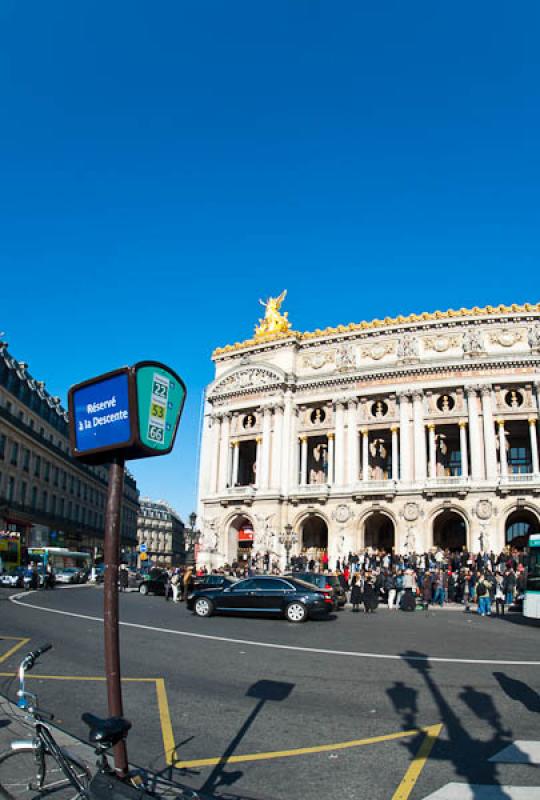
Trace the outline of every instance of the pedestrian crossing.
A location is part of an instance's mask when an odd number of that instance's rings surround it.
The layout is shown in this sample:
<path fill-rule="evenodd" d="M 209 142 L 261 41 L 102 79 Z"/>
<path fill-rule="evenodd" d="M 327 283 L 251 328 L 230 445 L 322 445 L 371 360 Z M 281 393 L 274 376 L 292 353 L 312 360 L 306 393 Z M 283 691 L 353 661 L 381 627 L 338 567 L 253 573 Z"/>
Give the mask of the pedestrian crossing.
<path fill-rule="evenodd" d="M 540 741 L 533 741 L 517 740 L 489 759 L 490 763 L 524 764 L 540 765 Z"/>
<path fill-rule="evenodd" d="M 425 797 L 423 800 L 540 800 L 540 786 L 529 786 L 468 784 L 455 782 L 451 782 Z M 490 763 L 517 765 L 540 765 L 540 741 L 518 740 L 507 746 L 489 759 Z"/>

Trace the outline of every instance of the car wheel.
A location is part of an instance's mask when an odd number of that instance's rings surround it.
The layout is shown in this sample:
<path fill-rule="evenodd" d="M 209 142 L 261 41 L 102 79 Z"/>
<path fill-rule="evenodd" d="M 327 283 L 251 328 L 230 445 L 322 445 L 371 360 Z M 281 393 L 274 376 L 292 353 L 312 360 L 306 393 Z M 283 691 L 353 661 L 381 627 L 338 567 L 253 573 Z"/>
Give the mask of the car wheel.
<path fill-rule="evenodd" d="M 307 618 L 307 609 L 302 603 L 298 602 L 293 602 L 288 605 L 285 611 L 286 618 L 289 622 L 300 623 L 305 622 Z"/>
<path fill-rule="evenodd" d="M 148 593 L 148 589 L 147 585 L 143 583 L 144 584 L 141 584 L 139 588 L 139 592 L 143 595 L 147 595 Z"/>
<path fill-rule="evenodd" d="M 214 609 L 213 604 L 207 597 L 202 597 L 197 599 L 194 605 L 194 611 L 197 616 L 202 617 L 208 617 L 212 615 Z"/>

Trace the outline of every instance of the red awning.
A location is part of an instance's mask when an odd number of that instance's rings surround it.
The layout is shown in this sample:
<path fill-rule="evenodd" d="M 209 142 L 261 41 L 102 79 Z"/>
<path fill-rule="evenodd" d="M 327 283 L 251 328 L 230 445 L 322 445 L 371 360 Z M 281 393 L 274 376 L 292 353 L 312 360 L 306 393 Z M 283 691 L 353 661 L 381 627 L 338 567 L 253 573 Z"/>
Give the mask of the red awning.
<path fill-rule="evenodd" d="M 241 528 L 238 533 L 238 541 L 251 542 L 253 541 L 254 535 L 253 529 L 249 528 Z"/>

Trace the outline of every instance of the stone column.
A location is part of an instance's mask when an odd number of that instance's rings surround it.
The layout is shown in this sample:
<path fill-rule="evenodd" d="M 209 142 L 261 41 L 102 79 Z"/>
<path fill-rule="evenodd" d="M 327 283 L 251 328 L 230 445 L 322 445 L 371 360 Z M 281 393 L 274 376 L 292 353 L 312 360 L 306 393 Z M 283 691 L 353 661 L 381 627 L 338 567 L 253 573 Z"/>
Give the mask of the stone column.
<path fill-rule="evenodd" d="M 333 485 L 334 483 L 334 433 L 330 432 L 328 435 L 328 474 L 327 481 L 329 485 Z"/>
<path fill-rule="evenodd" d="M 464 419 L 459 421 L 460 443 L 461 465 L 461 476 L 464 478 L 468 478 L 468 458 L 467 435 L 467 423 Z"/>
<path fill-rule="evenodd" d="M 393 425 L 391 428 L 392 440 L 392 480 L 397 481 L 399 478 L 399 474 L 398 461 L 399 457 L 398 436 L 398 431 L 399 429 L 397 425 Z"/>
<path fill-rule="evenodd" d="M 413 394 L 414 437 L 414 448 L 415 480 L 422 481 L 426 479 L 426 445 L 424 425 L 423 398 L 423 393 L 416 390 Z"/>
<path fill-rule="evenodd" d="M 308 451 L 307 436 L 302 434 L 299 438 L 301 450 L 300 465 L 300 482 L 302 486 L 307 485 L 307 459 Z"/>
<path fill-rule="evenodd" d="M 293 429 L 293 414 L 292 393 L 288 389 L 285 394 L 281 447 L 281 492 L 286 496 L 290 485 L 297 485 L 298 477 L 292 482 L 291 475 L 291 466 L 295 459 L 297 447 L 296 440 L 296 433 Z"/>
<path fill-rule="evenodd" d="M 259 487 L 264 490 L 268 488 L 269 484 L 270 471 L 271 435 L 272 409 L 270 406 L 265 406 L 263 410 L 261 466 L 261 473 L 259 483 Z"/>
<path fill-rule="evenodd" d="M 348 468 L 347 483 L 352 486 L 357 483 L 359 474 L 359 458 L 358 435 L 356 419 L 357 409 L 357 404 L 356 400 L 349 400 L 348 407 Z"/>
<path fill-rule="evenodd" d="M 369 479 L 369 434 L 367 428 L 361 428 L 362 440 L 362 481 L 366 483 Z"/>
<path fill-rule="evenodd" d="M 491 391 L 491 387 L 486 386 L 481 388 L 482 403 L 483 425 L 484 441 L 486 465 L 486 476 L 488 480 L 494 480 L 497 476 L 497 466 L 496 445 L 494 423 L 492 412 Z"/>
<path fill-rule="evenodd" d="M 233 453 L 232 462 L 232 477 L 231 482 L 232 486 L 236 486 L 238 482 L 239 474 L 239 441 L 233 441 L 232 444 Z"/>
<path fill-rule="evenodd" d="M 209 490 L 210 494 L 215 494 L 218 490 L 218 470 L 220 454 L 220 440 L 221 416 L 217 414 L 212 416 L 212 432 L 211 443 L 210 466 L 210 479 Z"/>
<path fill-rule="evenodd" d="M 298 433 L 298 410 L 294 402 L 291 409 L 291 417 L 290 438 L 288 446 L 290 448 L 289 457 L 289 466 L 288 479 L 291 487 L 297 487 L 300 483 L 300 449 Z"/>
<path fill-rule="evenodd" d="M 500 472 L 501 477 L 507 477 L 508 473 L 508 468 L 506 448 L 506 440 L 504 422 L 502 418 L 497 419 L 498 431 L 499 450 Z"/>
<path fill-rule="evenodd" d="M 436 479 L 436 450 L 435 427 L 435 423 L 428 423 L 427 425 L 429 441 L 429 475 L 430 479 Z"/>
<path fill-rule="evenodd" d="M 401 393 L 398 395 L 399 399 L 400 425 L 399 431 L 400 441 L 400 465 L 399 476 L 401 481 L 411 481 L 410 461 L 411 457 L 410 426 L 409 414 L 410 404 L 410 399 L 408 393 Z"/>
<path fill-rule="evenodd" d="M 281 454 L 283 447 L 283 433 L 284 411 L 282 404 L 278 404 L 275 408 L 274 413 L 274 428 L 272 440 L 271 471 L 270 487 L 276 489 L 280 489 L 281 473 Z"/>
<path fill-rule="evenodd" d="M 530 438 L 531 444 L 532 468 L 532 472 L 537 475 L 540 471 L 539 462 L 539 457 L 537 433 L 536 425 L 537 421 L 535 417 L 530 417 L 528 421 L 529 423 Z"/>
<path fill-rule="evenodd" d="M 471 458 L 471 476 L 473 480 L 480 480 L 485 476 L 484 469 L 484 461 L 483 454 L 484 450 L 478 413 L 478 408 L 477 389 L 473 387 L 466 387 L 468 410 L 469 434 L 469 438 Z"/>
<path fill-rule="evenodd" d="M 219 452 L 219 479 L 218 490 L 221 491 L 226 489 L 228 484 L 228 461 L 229 443 L 230 431 L 231 413 L 224 413 L 222 416 Z"/>
<path fill-rule="evenodd" d="M 345 482 L 345 401 L 337 401 L 335 405 L 336 410 L 335 425 L 335 473 L 334 477 L 336 486 L 343 486 Z"/>
<path fill-rule="evenodd" d="M 259 488 L 260 484 L 261 456 L 261 451 L 262 437 L 257 435 L 256 440 L 256 461 L 255 480 L 255 484 L 256 488 Z"/>

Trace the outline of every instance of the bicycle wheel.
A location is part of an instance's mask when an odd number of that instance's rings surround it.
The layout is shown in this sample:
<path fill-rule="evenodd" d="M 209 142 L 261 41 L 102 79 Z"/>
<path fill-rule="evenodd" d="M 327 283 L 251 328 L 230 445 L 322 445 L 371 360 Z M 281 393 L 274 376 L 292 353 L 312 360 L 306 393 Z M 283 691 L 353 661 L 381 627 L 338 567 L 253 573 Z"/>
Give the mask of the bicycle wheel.
<path fill-rule="evenodd" d="M 75 800 L 85 796 L 72 783 L 66 776 L 62 768 L 51 754 L 34 751 L 19 750 L 6 752 L 0 755 L 0 799 L 5 800 L 36 800 L 45 797 L 55 800 Z M 85 789 L 89 785 L 90 775 L 87 769 L 63 752 L 63 756 Z M 43 758 L 43 779 L 40 784 L 38 777 L 41 758 Z"/>

